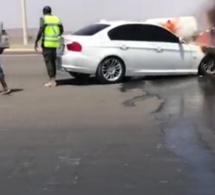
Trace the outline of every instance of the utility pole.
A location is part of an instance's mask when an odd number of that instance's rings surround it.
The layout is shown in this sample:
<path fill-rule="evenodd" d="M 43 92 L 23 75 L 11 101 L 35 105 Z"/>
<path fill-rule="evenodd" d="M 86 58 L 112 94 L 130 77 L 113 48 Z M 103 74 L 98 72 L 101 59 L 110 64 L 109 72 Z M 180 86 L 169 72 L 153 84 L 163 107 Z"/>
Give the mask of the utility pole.
<path fill-rule="evenodd" d="M 23 36 L 23 44 L 26 45 L 28 44 L 28 39 L 27 26 L 27 22 L 26 7 L 26 0 L 21 0 L 21 6 L 22 18 L 22 22 Z"/>

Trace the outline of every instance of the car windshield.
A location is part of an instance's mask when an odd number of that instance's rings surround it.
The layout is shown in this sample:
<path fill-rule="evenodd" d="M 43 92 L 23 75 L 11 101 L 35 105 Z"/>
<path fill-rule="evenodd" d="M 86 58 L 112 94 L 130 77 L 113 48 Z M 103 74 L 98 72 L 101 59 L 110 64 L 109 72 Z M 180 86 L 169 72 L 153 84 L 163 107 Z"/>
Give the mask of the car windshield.
<path fill-rule="evenodd" d="M 94 25 L 90 25 L 79 30 L 74 32 L 73 34 L 72 32 L 72 35 L 85 36 L 90 36 L 94 35 L 104 29 L 110 26 L 106 24 L 92 24 Z"/>

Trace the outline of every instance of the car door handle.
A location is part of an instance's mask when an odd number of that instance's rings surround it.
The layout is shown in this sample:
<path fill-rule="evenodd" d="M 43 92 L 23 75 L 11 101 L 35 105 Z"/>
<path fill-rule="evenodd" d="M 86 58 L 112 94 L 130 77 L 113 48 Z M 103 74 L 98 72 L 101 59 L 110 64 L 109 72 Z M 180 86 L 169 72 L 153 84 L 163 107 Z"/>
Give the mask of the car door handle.
<path fill-rule="evenodd" d="M 123 44 L 120 48 L 123 50 L 127 50 L 128 48 L 128 46 L 124 45 Z"/>
<path fill-rule="evenodd" d="M 159 47 L 158 46 L 155 50 L 158 52 L 163 52 L 163 49 Z"/>

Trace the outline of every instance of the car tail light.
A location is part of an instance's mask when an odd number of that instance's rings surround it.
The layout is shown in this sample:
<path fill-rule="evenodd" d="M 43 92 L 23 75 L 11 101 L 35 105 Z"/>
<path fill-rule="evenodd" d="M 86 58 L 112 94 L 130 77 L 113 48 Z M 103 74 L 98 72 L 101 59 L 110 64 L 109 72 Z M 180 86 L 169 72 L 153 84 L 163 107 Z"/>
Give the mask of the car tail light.
<path fill-rule="evenodd" d="M 82 45 L 77 42 L 72 42 L 74 43 L 67 44 L 67 48 L 69 51 L 80 52 L 82 51 Z"/>

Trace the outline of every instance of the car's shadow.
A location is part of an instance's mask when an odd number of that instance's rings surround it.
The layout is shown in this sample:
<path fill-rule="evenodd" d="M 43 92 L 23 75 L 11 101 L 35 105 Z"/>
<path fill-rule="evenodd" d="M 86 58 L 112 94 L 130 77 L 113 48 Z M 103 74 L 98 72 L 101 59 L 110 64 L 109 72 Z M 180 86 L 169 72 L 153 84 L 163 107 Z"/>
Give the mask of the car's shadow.
<path fill-rule="evenodd" d="M 190 76 L 147 76 L 143 77 L 134 77 L 127 81 L 125 81 L 121 82 L 122 87 L 122 89 L 124 85 L 127 87 L 131 86 L 131 89 L 133 85 L 143 84 L 145 80 L 146 81 L 150 81 L 156 83 L 165 82 L 169 82 L 170 80 L 174 80 L 186 78 L 190 78 Z M 74 78 L 70 78 L 62 79 L 57 80 L 57 84 L 60 86 L 69 85 L 81 86 L 96 85 L 100 85 L 99 81 L 94 77 L 91 77 L 87 79 L 79 80 Z M 112 85 L 111 83 L 110 85 Z"/>
<path fill-rule="evenodd" d="M 120 91 L 123 92 L 125 92 L 132 89 L 137 88 L 135 89 L 140 88 L 142 89 L 144 85 L 147 81 L 154 85 L 158 85 L 157 86 L 166 84 L 167 83 L 171 83 L 180 82 L 182 80 L 190 79 L 197 76 L 179 76 L 175 75 L 177 76 L 153 76 L 135 77 L 130 80 L 131 81 L 126 82 L 122 82 L 120 87 Z"/>
<path fill-rule="evenodd" d="M 99 83 L 96 79 L 95 77 L 91 77 L 87 79 L 79 80 L 74 78 L 64 79 L 57 80 L 57 85 L 59 86 L 70 85 L 83 86 L 94 85 L 98 85 Z"/>

